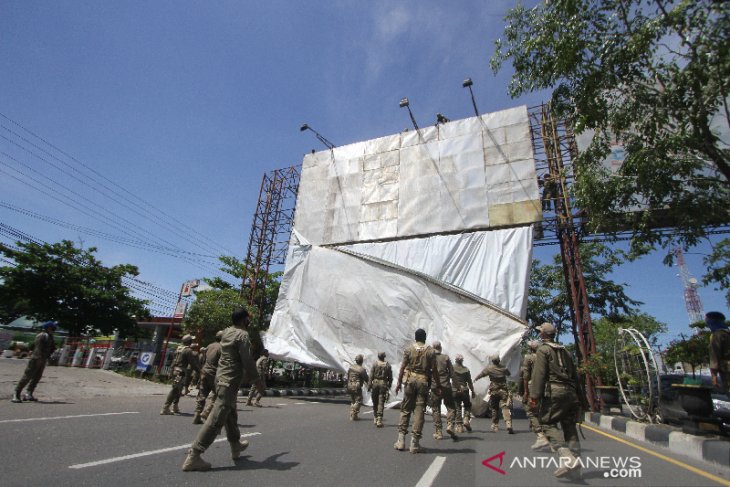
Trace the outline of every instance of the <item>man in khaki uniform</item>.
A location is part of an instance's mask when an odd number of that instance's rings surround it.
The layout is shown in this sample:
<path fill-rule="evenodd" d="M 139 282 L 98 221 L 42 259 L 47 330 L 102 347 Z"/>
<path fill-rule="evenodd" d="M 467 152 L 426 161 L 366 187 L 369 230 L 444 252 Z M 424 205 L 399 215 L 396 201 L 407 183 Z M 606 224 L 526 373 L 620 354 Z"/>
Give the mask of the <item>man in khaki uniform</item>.
<path fill-rule="evenodd" d="M 730 331 L 725 321 L 725 316 L 719 312 L 714 311 L 706 313 L 705 322 L 709 327 L 711 332 L 710 343 L 710 368 L 713 385 L 720 386 L 724 393 L 730 397 Z M 719 375 L 721 384 L 718 384 L 718 375 Z"/>
<path fill-rule="evenodd" d="M 495 355 L 490 357 L 491 364 L 484 368 L 482 372 L 473 380 L 475 382 L 484 377 L 489 377 L 490 383 L 488 390 L 490 394 L 489 403 L 492 419 L 492 424 L 491 428 L 493 432 L 498 432 L 499 416 L 499 409 L 501 409 L 503 417 L 505 421 L 508 433 L 513 434 L 511 414 L 512 400 L 511 395 L 507 387 L 507 383 L 506 379 L 510 374 L 509 370 L 501 365 L 499 356 Z"/>
<path fill-rule="evenodd" d="M 211 445 L 222 428 L 225 428 L 227 439 L 230 445 L 232 459 L 236 460 L 249 445 L 248 440 L 241 440 L 241 434 L 238 426 L 237 397 L 244 375 L 263 393 L 263 383 L 259 378 L 250 349 L 250 340 L 247 331 L 249 316 L 245 308 L 232 313 L 232 325 L 224 330 L 221 340 L 221 354 L 216 379 L 216 403 L 194 441 L 182 466 L 182 471 L 202 471 L 210 469 L 211 464 L 201 458 L 201 454 Z"/>
<path fill-rule="evenodd" d="M 185 335 L 182 339 L 182 346 L 178 347 L 175 353 L 172 366 L 172 385 L 160 414 L 161 415 L 179 414 L 179 402 L 184 386 L 186 367 L 191 366 L 194 370 L 198 370 L 200 366 L 199 361 L 192 350 L 191 345 L 194 338 L 190 335 Z"/>
<path fill-rule="evenodd" d="M 454 440 L 458 439 L 455 433 L 455 418 L 456 414 L 451 379 L 453 368 L 450 358 L 447 354 L 442 353 L 442 347 L 440 341 L 434 341 L 432 345 L 436 355 L 436 361 L 440 385 L 441 383 L 441 394 L 437 394 L 435 390 L 434 384 L 432 384 L 431 399 L 432 417 L 435 430 L 433 437 L 438 440 L 443 439 L 442 426 L 441 409 L 442 401 L 447 410 L 447 434 Z"/>
<path fill-rule="evenodd" d="M 359 354 L 355 358 L 355 364 L 350 367 L 347 373 L 347 390 L 350 395 L 351 399 L 350 420 L 354 421 L 359 420 L 358 416 L 363 400 L 362 387 L 369 382 L 368 373 L 362 365 L 363 361 L 363 356 Z"/>
<path fill-rule="evenodd" d="M 402 452 L 405 448 L 405 436 L 408 430 L 411 414 L 415 414 L 410 448 L 410 453 L 420 453 L 424 451 L 420 444 L 424 420 L 425 408 L 432 379 L 436 384 L 436 393 L 441 394 L 441 385 L 436 364 L 436 355 L 434 350 L 425 344 L 427 335 L 424 329 L 418 329 L 415 333 L 415 342 L 407 347 L 404 352 L 396 386 L 396 394 L 399 393 L 405 377 L 404 399 L 401 404 L 401 413 L 398 431 L 398 438 L 393 447 Z"/>
<path fill-rule="evenodd" d="M 471 402 L 469 393 L 471 390 L 471 398 L 475 398 L 475 392 L 469 369 L 463 365 L 464 356 L 458 353 L 455 357 L 451 379 L 452 386 L 454 395 L 456 431 L 458 433 L 464 432 L 464 428 L 471 433 L 472 429 L 470 424 L 471 414 Z"/>
<path fill-rule="evenodd" d="M 256 360 L 256 367 L 260 378 L 264 384 L 264 389 L 266 386 L 266 378 L 268 373 L 269 363 L 269 353 L 267 349 L 264 349 L 261 356 Z M 251 406 L 262 407 L 260 400 L 264 396 L 251 385 L 246 405 Z M 254 398 L 255 395 L 255 402 L 252 402 Z"/>
<path fill-rule="evenodd" d="M 37 334 L 35 338 L 33 352 L 22 377 L 16 386 L 11 402 L 19 403 L 23 400 L 28 401 L 37 401 L 33 393 L 43 374 L 48 359 L 55 349 L 55 344 L 53 336 L 58 323 L 54 321 L 47 321 L 42 326 L 43 331 Z M 21 400 L 21 392 L 27 386 L 27 391 Z"/>
<path fill-rule="evenodd" d="M 560 466 L 553 474 L 559 478 L 567 477 L 573 479 L 581 479 L 580 446 L 576 422 L 581 411 L 579 396 L 579 380 L 576 367 L 570 355 L 563 346 L 555 342 L 556 329 L 551 323 L 544 323 L 538 327 L 543 343 L 538 347 L 529 386 L 529 407 L 535 412 L 543 428 L 543 432 L 549 441 L 552 448 L 558 451 Z M 561 427 L 563 439 L 560 439 L 559 423 Z"/>
<path fill-rule="evenodd" d="M 220 342 L 223 334 L 222 330 L 216 333 L 214 342 L 209 345 L 202 356 L 202 364 L 198 389 L 198 394 L 196 400 L 196 407 L 193 419 L 193 424 L 202 424 L 203 420 L 207 418 L 216 400 L 215 389 L 215 377 L 221 354 L 221 346 Z M 210 394 L 210 402 L 206 408 L 206 400 Z"/>
<path fill-rule="evenodd" d="M 383 421 L 382 421 L 385 403 L 389 395 L 389 391 L 392 385 L 392 368 L 390 364 L 385 361 L 386 353 L 381 351 L 378 355 L 378 361 L 371 367 L 370 380 L 368 386 L 368 390 L 371 394 L 374 414 L 374 424 L 379 428 L 383 428 Z"/>
<path fill-rule="evenodd" d="M 538 419 L 532 410 L 528 407 L 529 401 L 529 385 L 531 378 L 536 355 L 536 351 L 540 344 L 537 340 L 531 340 L 528 344 L 529 351 L 525 354 L 520 371 L 520 380 L 518 386 L 518 392 L 522 397 L 522 402 L 532 430 L 537 436 L 537 440 L 530 448 L 537 450 L 550 445 L 542 430 L 542 428 Z"/>

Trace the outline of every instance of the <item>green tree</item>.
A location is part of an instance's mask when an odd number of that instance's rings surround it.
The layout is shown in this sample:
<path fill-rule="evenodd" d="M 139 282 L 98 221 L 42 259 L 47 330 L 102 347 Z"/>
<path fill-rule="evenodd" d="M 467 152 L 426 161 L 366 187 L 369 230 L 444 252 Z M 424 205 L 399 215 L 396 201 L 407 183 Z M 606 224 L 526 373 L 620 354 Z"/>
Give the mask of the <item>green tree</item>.
<path fill-rule="evenodd" d="M 198 335 L 202 335 L 203 343 L 207 343 L 213 340 L 215 333 L 231 324 L 231 312 L 244 306 L 251 314 L 251 323 L 248 327 L 255 353 L 262 348 L 260 333 L 268 328 L 269 322 L 275 306 L 280 284 L 281 271 L 265 275 L 261 275 L 254 295 L 253 304 L 250 304 L 250 287 L 245 287 L 242 293 L 240 286 L 233 285 L 226 280 L 219 277 L 202 279 L 213 289 L 197 291 L 193 302 L 183 322 L 183 326 L 186 332 Z M 220 270 L 231 276 L 238 282 L 244 283 L 244 278 L 253 274 L 246 267 L 244 263 L 234 257 L 228 256 L 218 257 L 222 264 Z M 250 286 L 250 279 L 247 279 L 247 285 Z"/>
<path fill-rule="evenodd" d="M 537 90 L 552 89 L 552 103 L 559 115 L 573 120 L 577 134 L 591 129 L 595 134 L 589 147 L 577 157 L 575 192 L 579 207 L 587 212 L 592 230 L 610 233 L 625 227 L 632 231 L 632 251 L 641 255 L 654 247 L 695 246 L 706 234 L 706 226 L 730 222 L 730 149 L 720 136 L 728 134 L 730 115 L 730 3 L 711 0 L 554 0 L 538 3 L 534 8 L 516 7 L 507 14 L 504 39 L 498 41 L 490 64 L 496 72 L 509 60 L 515 71 L 508 91 L 514 97 Z M 615 139 L 625 147 L 624 162 L 616 174 L 601 165 Z M 727 289 L 728 252 L 710 279 Z M 680 232 L 666 233 L 655 231 L 658 223 L 677 227 Z"/>
<path fill-rule="evenodd" d="M 617 317 L 623 315 L 635 315 L 641 302 L 631 299 L 624 291 L 626 284 L 616 283 L 607 277 L 614 269 L 626 260 L 626 254 L 620 250 L 611 249 L 602 243 L 594 242 L 580 244 L 581 256 L 588 297 L 589 307 L 594 316 Z M 557 328 L 559 333 L 565 331 L 565 327 L 572 322 L 572 314 L 560 255 L 555 255 L 551 264 L 542 265 L 538 259 L 533 260 L 530 282 L 527 319 L 535 325 L 547 321 L 552 322 Z M 570 328 L 575 339 L 577 331 Z"/>
<path fill-rule="evenodd" d="M 266 273 L 261 272 L 254 292 L 252 321 L 250 329 L 263 331 L 267 329 L 270 319 L 275 307 L 280 285 L 281 272 Z M 218 258 L 222 264 L 220 270 L 231 276 L 238 282 L 242 283 L 246 280 L 245 288 L 242 293 L 240 286 L 235 286 L 220 277 L 203 280 L 214 288 L 222 290 L 229 289 L 234 290 L 243 295 L 248 300 L 250 296 L 251 277 L 255 273 L 246 267 L 245 263 L 231 256 L 222 256 Z"/>
<path fill-rule="evenodd" d="M 664 360 L 665 364 L 671 367 L 677 363 L 687 364 L 691 366 L 693 379 L 695 376 L 695 371 L 699 366 L 707 364 L 709 359 L 709 347 L 710 333 L 706 332 L 702 332 L 687 338 L 685 335 L 681 334 L 679 339 L 671 341 L 664 354 Z"/>
<path fill-rule="evenodd" d="M 712 253 L 703 260 L 707 268 L 708 272 L 703 278 L 704 284 L 708 285 L 712 283 L 716 283 L 718 288 L 726 290 L 726 302 L 730 307 L 730 239 L 724 239 L 713 247 Z"/>
<path fill-rule="evenodd" d="M 583 367 L 584 371 L 595 377 L 600 378 L 603 385 L 616 385 L 618 380 L 616 373 L 614 358 L 614 346 L 619 335 L 619 329 L 633 328 L 642 333 L 652 347 L 656 346 L 660 335 L 667 332 L 667 326 L 649 315 L 642 313 L 632 315 L 621 315 L 610 317 L 603 317 L 592 322 L 594 336 L 596 343 L 596 352 Z"/>
<path fill-rule="evenodd" d="M 248 306 L 237 290 L 229 288 L 227 289 L 208 289 L 195 292 L 195 298 L 182 323 L 185 332 L 193 334 L 201 338 L 203 343 L 208 343 L 213 340 L 216 332 L 231 325 L 231 314 L 236 310 L 244 307 L 252 311 Z"/>
<path fill-rule="evenodd" d="M 97 248 L 77 249 L 70 240 L 54 244 L 18 243 L 17 250 L 0 244 L 0 253 L 15 264 L 0 267 L 0 320 L 10 321 L 20 316 L 25 315 L 40 321 L 55 320 L 74 337 L 95 329 L 107 335 L 117 328 L 122 336 L 133 333 L 136 328 L 136 317 L 147 316 L 146 302 L 132 296 L 129 289 L 122 284 L 122 279 L 127 276 L 138 276 L 137 267 L 128 264 L 105 267 L 93 255 Z"/>

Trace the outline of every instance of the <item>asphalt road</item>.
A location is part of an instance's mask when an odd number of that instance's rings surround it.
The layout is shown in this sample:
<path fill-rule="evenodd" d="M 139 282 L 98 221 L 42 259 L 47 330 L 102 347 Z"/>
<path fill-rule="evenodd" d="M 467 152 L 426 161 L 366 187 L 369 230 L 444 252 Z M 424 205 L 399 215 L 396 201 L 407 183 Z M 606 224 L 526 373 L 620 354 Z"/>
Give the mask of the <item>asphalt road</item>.
<path fill-rule="evenodd" d="M 239 425 L 252 444 L 237 462 L 231 459 L 224 435 L 203 456 L 213 464 L 213 471 L 184 473 L 180 469 L 186 450 L 199 428 L 191 423 L 193 397 L 182 398 L 180 416 L 159 416 L 159 411 L 164 399 L 161 390 L 150 394 L 53 399 L 41 394 L 43 383 L 38 391 L 41 403 L 12 404 L 3 396 L 0 405 L 0 484 L 7 486 L 34 485 L 87 486 L 174 485 L 346 486 L 381 486 L 566 485 L 571 483 L 552 478 L 551 453 L 535 453 L 529 448 L 534 439 L 524 418 L 515 420 L 516 435 L 489 432 L 489 419 L 475 419 L 473 432 L 461 435 L 459 441 L 431 439 L 433 430 L 430 418 L 426 421 L 423 444 L 429 452 L 417 455 L 393 450 L 399 411 L 386 410 L 384 429 L 375 429 L 370 408 L 364 408 L 361 422 L 348 421 L 349 404 L 342 399 L 308 398 L 263 398 L 264 408 L 246 407 L 244 397 L 239 403 Z M 658 448 L 659 458 L 651 453 L 651 445 L 620 437 L 626 444 L 584 426 L 583 458 L 597 464 L 585 470 L 583 485 L 612 486 L 685 486 L 730 485 L 730 470 L 683 457 Z M 626 460 L 631 468 L 622 473 L 633 478 L 609 478 L 611 462 Z"/>

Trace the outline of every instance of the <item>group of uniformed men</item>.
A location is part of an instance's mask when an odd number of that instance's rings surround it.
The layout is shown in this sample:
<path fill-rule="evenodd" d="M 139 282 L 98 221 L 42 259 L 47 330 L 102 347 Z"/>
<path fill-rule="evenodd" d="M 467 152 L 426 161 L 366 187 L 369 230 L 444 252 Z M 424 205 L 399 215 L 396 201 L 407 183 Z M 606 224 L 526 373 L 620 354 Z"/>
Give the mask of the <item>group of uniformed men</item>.
<path fill-rule="evenodd" d="M 201 455 L 213 442 L 220 431 L 224 428 L 230 445 L 232 459 L 237 459 L 250 443 L 241 439 L 237 416 L 237 395 L 245 376 L 252 384 L 248 404 L 256 397 L 256 405 L 260 406 L 260 400 L 265 391 L 264 374 L 268 367 L 268 352 L 265 350 L 258 362 L 254 362 L 251 352 L 251 345 L 247 330 L 249 319 L 248 312 L 242 308 L 231 314 L 232 325 L 216 334 L 216 340 L 206 348 L 202 362 L 196 359 L 191 347 L 192 337 L 187 335 L 182 339 L 183 345 L 176 350 L 172 366 L 172 386 L 160 414 L 165 415 L 180 413 L 177 405 L 184 386 L 185 371 L 189 365 L 200 372 L 195 413 L 193 419 L 193 424 L 203 424 L 192 445 L 182 466 L 182 471 L 203 471 L 211 469 L 211 464 L 202 459 Z M 206 407 L 206 400 L 210 394 L 210 400 Z"/>
<path fill-rule="evenodd" d="M 538 439 L 531 447 L 536 450 L 548 446 L 560 456 L 559 467 L 553 474 L 558 478 L 581 479 L 580 444 L 576 426 L 581 408 L 581 392 L 576 368 L 570 355 L 563 346 L 554 341 L 556 330 L 552 324 L 544 323 L 538 328 L 543 344 L 533 340 L 529 345 L 530 351 L 523 360 L 518 387 L 533 430 Z M 409 451 L 415 454 L 425 450 L 420 446 L 428 397 L 432 409 L 435 439 L 442 439 L 441 404 L 446 407 L 447 434 L 454 440 L 458 439 L 456 432 L 471 431 L 471 399 L 476 396 L 469 369 L 463 366 L 463 356 L 457 354 L 454 365 L 437 340 L 430 346 L 426 345 L 426 332 L 422 328 L 415 331 L 415 342 L 405 348 L 395 390 L 397 395 L 404 388 L 397 439 L 393 447 L 401 452 L 406 449 L 406 438 L 412 414 L 414 418 Z M 347 390 L 351 397 L 350 420 L 357 420 L 362 403 L 362 389 L 365 385 L 372 396 L 375 427 L 383 427 L 383 407 L 387 400 L 393 377 L 391 366 L 385 360 L 385 353 L 381 352 L 369 375 L 363 366 L 363 355 L 357 355 L 347 374 Z M 512 401 L 506 378 L 510 375 L 509 369 L 501 365 L 499 356 L 492 356 L 488 365 L 473 380 L 489 377 L 489 406 L 491 411 L 493 432 L 498 431 L 500 409 L 509 434 L 513 434 L 511 414 Z M 563 438 L 558 430 L 558 423 L 562 427 Z"/>

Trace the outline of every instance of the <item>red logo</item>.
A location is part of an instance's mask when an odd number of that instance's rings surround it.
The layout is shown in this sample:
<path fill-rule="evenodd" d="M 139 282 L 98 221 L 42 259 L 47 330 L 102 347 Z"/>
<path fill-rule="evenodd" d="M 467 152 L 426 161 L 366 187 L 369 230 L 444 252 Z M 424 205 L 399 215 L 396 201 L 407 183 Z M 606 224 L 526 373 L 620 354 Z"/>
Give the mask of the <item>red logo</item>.
<path fill-rule="evenodd" d="M 502 475 L 506 475 L 506 471 L 505 471 L 500 468 L 502 466 L 504 457 L 507 452 L 503 451 L 483 461 L 482 464 L 487 467 L 493 470 Z M 499 458 L 499 468 L 490 463 L 497 458 Z"/>

